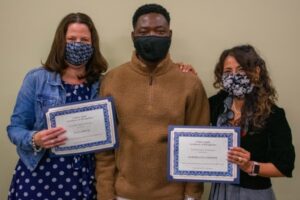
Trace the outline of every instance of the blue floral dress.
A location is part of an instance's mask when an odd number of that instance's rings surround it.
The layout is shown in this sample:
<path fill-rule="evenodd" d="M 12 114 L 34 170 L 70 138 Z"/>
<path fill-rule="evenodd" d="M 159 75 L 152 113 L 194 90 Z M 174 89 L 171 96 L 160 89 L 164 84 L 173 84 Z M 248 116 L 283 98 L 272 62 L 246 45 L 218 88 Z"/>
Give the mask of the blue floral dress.
<path fill-rule="evenodd" d="M 10 187 L 8 198 L 10 200 L 36 200 L 40 199 L 47 200 L 92 200 L 96 199 L 95 180 L 94 173 L 95 167 L 94 154 L 89 154 L 61 157 L 63 156 L 53 157 L 49 156 L 49 152 L 47 152 L 34 171 L 30 172 L 19 158 L 19 160 L 14 173 L 12 183 Z M 66 103 L 71 103 L 90 99 L 91 94 L 90 87 L 86 84 L 71 85 L 64 82 L 63 83 L 66 93 Z"/>

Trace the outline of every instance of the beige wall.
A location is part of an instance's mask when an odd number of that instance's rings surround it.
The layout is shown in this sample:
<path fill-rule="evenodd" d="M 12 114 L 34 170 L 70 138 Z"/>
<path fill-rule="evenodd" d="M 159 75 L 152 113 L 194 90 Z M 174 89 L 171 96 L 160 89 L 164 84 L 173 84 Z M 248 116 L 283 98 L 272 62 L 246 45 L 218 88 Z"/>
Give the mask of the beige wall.
<path fill-rule="evenodd" d="M 299 81 L 300 68 L 298 60 L 300 55 L 300 11 L 300 0 L 253 0 L 249 1 L 241 0 L 188 0 L 182 1 L 170 0 L 168 1 L 157 1 L 166 7 L 171 13 L 171 26 L 173 30 L 172 56 L 175 61 L 183 61 L 194 66 L 205 85 L 209 96 L 217 92 L 212 88 L 213 72 L 213 67 L 222 50 L 238 44 L 249 43 L 255 46 L 266 60 L 274 83 L 279 93 L 279 105 L 285 108 L 293 133 L 293 139 L 296 151 L 299 155 L 300 130 L 299 117 L 300 109 L 299 102 L 300 98 Z M 149 1 L 135 0 L 126 1 L 122 0 L 93 0 L 88 1 L 72 0 L 51 0 L 46 1 L 36 0 L 19 1 L 15 0 L 0 0 L 0 60 L 1 64 L 0 85 L 1 98 L 0 111 L 0 132 L 0 199 L 6 199 L 8 189 L 17 157 L 15 148 L 7 138 L 6 129 L 15 101 L 17 93 L 26 72 L 35 67 L 45 60 L 49 51 L 55 30 L 60 20 L 70 12 L 84 12 L 92 17 L 100 34 L 101 48 L 111 67 L 121 64 L 129 59 L 133 48 L 130 36 L 131 28 L 131 17 L 137 7 Z M 281 178 L 273 178 L 275 192 L 279 200 L 294 200 L 299 194 L 297 190 L 300 180 L 300 171 L 296 167 L 293 179 Z M 300 164 L 298 159 L 296 166 Z"/>

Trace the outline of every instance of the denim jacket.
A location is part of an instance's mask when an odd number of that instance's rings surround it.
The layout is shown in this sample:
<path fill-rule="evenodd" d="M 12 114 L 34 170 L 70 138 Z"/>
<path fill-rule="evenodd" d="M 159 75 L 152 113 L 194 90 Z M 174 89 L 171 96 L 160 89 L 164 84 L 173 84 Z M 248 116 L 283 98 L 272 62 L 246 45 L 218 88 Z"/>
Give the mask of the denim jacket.
<path fill-rule="evenodd" d="M 18 154 L 23 162 L 29 170 L 33 171 L 37 166 L 39 162 L 47 150 L 43 150 L 38 152 L 34 152 L 32 145 L 32 135 L 36 132 L 47 128 L 46 124 L 45 113 L 49 107 L 65 104 L 66 98 L 66 93 L 61 82 L 61 76 L 57 73 L 49 71 L 42 67 L 34 69 L 27 73 L 25 77 L 17 98 L 13 113 L 11 117 L 11 121 L 7 128 L 8 135 L 12 143 L 16 145 Z M 91 86 L 91 99 L 97 98 L 99 87 L 99 80 Z"/>

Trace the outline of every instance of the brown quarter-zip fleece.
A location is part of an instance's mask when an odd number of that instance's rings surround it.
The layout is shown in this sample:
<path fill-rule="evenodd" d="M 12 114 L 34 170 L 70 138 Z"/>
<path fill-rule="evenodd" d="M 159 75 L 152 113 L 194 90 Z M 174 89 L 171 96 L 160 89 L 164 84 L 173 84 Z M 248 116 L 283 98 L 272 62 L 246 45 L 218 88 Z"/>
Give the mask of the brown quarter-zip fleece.
<path fill-rule="evenodd" d="M 154 71 L 150 73 L 147 67 L 133 54 L 131 62 L 126 63 L 110 71 L 105 77 L 101 84 L 100 92 L 101 96 L 112 96 L 115 102 L 118 121 L 119 147 L 113 151 L 103 152 L 96 155 L 97 162 L 96 169 L 98 199 L 103 200 L 113 199 L 118 196 L 134 200 L 183 200 L 185 194 L 199 199 L 203 191 L 203 184 L 197 183 L 169 182 L 167 178 L 167 141 L 168 125 L 209 125 L 209 106 L 206 94 L 201 82 L 198 77 L 190 73 L 184 73 L 180 71 L 177 65 L 172 62 L 169 55 L 162 61 Z"/>

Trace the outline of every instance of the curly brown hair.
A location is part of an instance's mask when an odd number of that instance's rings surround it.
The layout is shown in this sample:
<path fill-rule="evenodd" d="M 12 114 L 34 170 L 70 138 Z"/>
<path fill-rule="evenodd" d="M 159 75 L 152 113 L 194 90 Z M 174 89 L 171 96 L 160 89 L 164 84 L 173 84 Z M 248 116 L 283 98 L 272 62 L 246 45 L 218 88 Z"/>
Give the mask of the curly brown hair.
<path fill-rule="evenodd" d="M 253 46 L 249 45 L 241 45 L 223 51 L 215 68 L 214 72 L 215 76 L 214 87 L 217 88 L 222 88 L 222 77 L 225 59 L 229 56 L 234 57 L 239 64 L 246 73 L 251 82 L 254 84 L 254 88 L 252 92 L 245 96 L 245 101 L 244 105 L 242 109 L 241 124 L 242 128 L 245 124 L 247 119 L 250 125 L 251 125 L 255 128 L 262 128 L 271 112 L 272 105 L 274 105 L 277 99 L 277 95 L 276 91 L 271 82 L 267 68 L 265 62 L 256 51 Z"/>
<path fill-rule="evenodd" d="M 62 75 L 64 71 L 68 66 L 65 60 L 65 55 L 66 35 L 69 25 L 73 23 L 81 23 L 87 25 L 91 33 L 92 45 L 94 49 L 93 55 L 89 61 L 86 66 L 86 72 L 84 76 L 78 78 L 85 79 L 89 83 L 93 83 L 98 80 L 102 73 L 106 72 L 108 65 L 101 53 L 99 43 L 99 37 L 96 29 L 93 22 L 89 16 L 83 13 L 70 13 L 62 19 L 60 23 L 57 28 L 52 45 L 50 52 L 46 61 L 43 65 L 47 70 L 56 72 Z"/>

